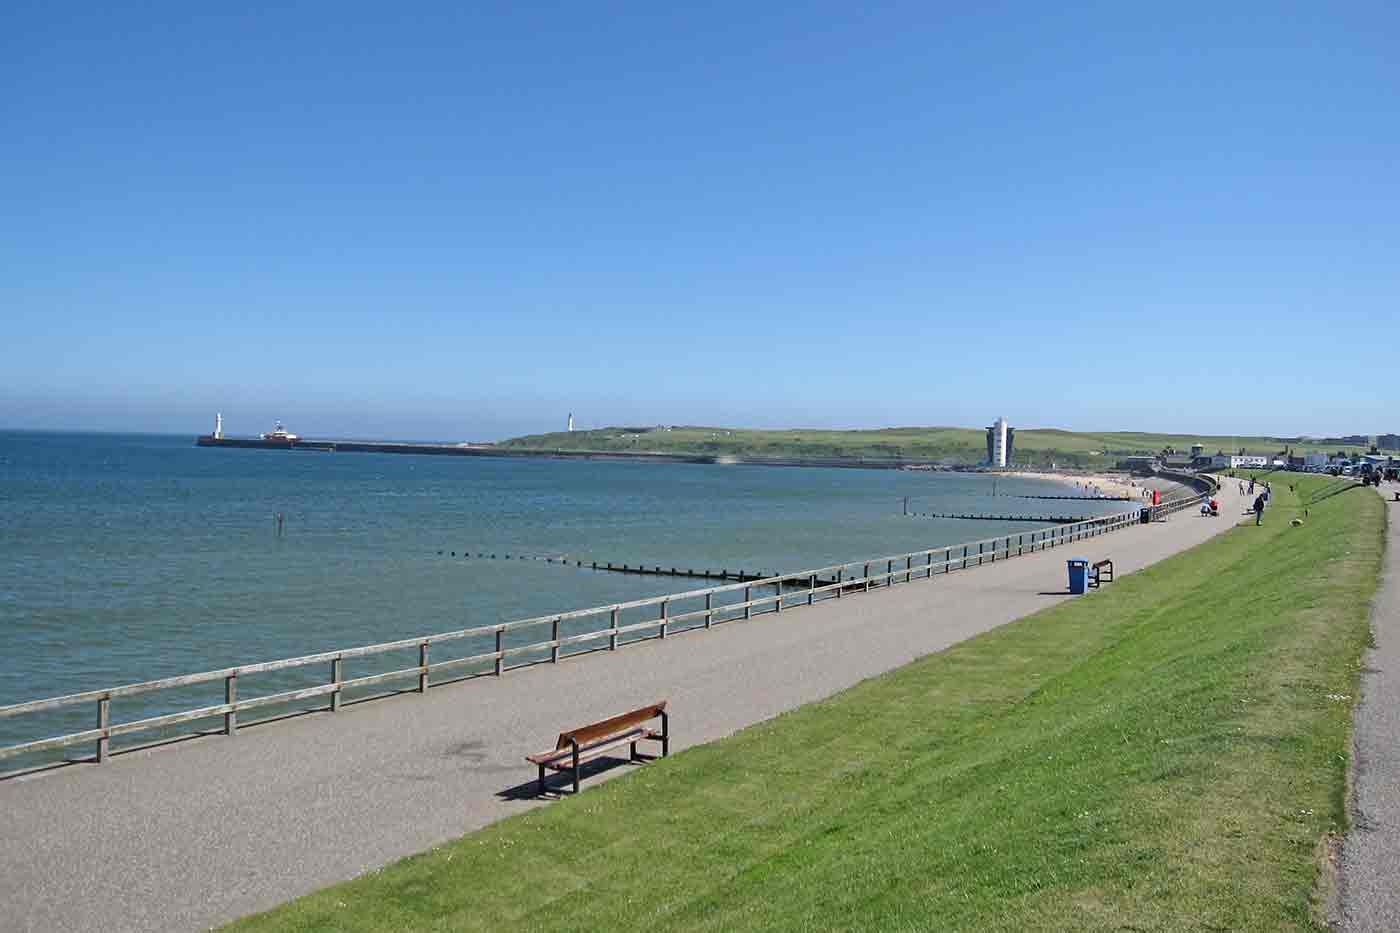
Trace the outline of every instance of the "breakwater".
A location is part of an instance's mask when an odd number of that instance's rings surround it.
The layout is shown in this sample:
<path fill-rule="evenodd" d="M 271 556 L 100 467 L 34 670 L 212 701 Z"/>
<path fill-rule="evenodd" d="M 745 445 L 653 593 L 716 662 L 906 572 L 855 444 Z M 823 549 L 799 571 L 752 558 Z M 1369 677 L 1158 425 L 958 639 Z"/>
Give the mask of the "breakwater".
<path fill-rule="evenodd" d="M 1027 522 L 1047 524 L 1069 524 L 1088 520 L 1087 516 L 1057 516 L 1023 515 L 948 513 L 939 513 L 909 512 L 908 516 L 923 518 L 1009 522 Z"/>
<path fill-rule="evenodd" d="M 299 439 L 295 441 L 268 440 L 257 438 L 233 438 L 202 435 L 196 438 L 196 446 L 230 448 L 331 453 L 369 453 L 472 457 L 546 457 L 554 459 L 615 460 L 643 460 L 652 462 L 715 463 L 717 458 L 682 454 L 540 451 L 497 447 L 489 444 L 460 444 L 312 439 Z"/>
<path fill-rule="evenodd" d="M 672 567 L 579 559 L 562 556 L 514 555 L 508 553 L 472 552 L 463 550 L 460 555 L 462 559 L 532 561 L 597 571 L 659 576 L 692 578 L 739 582 L 745 582 L 780 577 L 776 571 L 750 571 L 722 568 L 718 570 Z M 438 556 L 458 557 L 458 552 L 454 550 L 437 550 Z"/>

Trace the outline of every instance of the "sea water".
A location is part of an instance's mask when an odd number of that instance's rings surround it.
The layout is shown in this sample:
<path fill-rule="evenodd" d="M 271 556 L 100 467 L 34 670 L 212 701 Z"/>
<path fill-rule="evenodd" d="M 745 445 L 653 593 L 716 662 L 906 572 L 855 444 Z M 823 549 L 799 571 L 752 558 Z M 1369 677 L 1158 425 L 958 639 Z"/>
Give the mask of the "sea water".
<path fill-rule="evenodd" d="M 0 432 L 0 705 L 157 678 L 381 642 L 714 585 L 703 580 L 618 574 L 518 558 L 522 556 L 674 567 L 788 572 L 1024 531 L 1029 525 L 906 517 L 904 498 L 914 512 L 1089 515 L 1123 511 L 1132 503 L 1043 501 L 1013 496 L 1073 492 L 1051 481 L 961 473 L 196 448 L 191 437 Z M 0 720 L 0 746 L 93 727 L 95 712 L 87 705 Z M 114 723 L 222 701 L 221 683 L 113 700 Z M 258 686 L 266 692 L 326 682 L 321 667 L 267 676 Z M 415 654 L 361 660 L 346 677 L 413 666 Z M 49 757 L 91 754 L 85 745 Z"/>

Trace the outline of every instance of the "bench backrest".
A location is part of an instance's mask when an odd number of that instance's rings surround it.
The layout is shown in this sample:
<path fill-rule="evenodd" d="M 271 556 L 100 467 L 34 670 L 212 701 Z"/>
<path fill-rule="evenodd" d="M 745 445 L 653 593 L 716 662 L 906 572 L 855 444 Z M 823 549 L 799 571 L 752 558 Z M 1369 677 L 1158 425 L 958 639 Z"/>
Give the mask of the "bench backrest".
<path fill-rule="evenodd" d="M 571 739 L 581 746 L 605 736 L 624 731 L 629 728 L 658 717 L 666 709 L 667 701 L 657 703 L 595 723 L 559 733 L 556 749 L 569 748 Z"/>

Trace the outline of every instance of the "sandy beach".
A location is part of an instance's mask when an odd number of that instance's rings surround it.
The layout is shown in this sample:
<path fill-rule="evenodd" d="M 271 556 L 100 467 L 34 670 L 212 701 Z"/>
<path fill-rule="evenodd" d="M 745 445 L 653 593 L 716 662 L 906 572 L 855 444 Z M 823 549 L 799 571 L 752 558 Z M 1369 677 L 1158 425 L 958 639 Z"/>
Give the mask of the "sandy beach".
<path fill-rule="evenodd" d="M 1152 488 L 1145 479 L 1124 473 L 1113 474 L 1105 472 L 1091 473 L 1041 472 L 1035 471 L 1008 471 L 1007 475 L 1033 479 L 1052 480 L 1068 485 L 1081 495 L 1108 498 L 1124 498 L 1143 499 L 1143 490 Z"/>

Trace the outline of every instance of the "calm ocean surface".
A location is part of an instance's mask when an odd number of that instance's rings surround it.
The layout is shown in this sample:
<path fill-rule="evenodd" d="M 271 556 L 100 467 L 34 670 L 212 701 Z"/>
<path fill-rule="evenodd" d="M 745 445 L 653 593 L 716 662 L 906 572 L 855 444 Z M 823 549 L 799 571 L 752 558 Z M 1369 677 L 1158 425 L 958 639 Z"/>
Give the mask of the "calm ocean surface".
<path fill-rule="evenodd" d="M 902 496 L 920 511 L 1107 514 L 1129 504 L 992 499 L 989 476 L 913 472 L 318 453 L 195 448 L 191 437 L 0 432 L 0 705 L 142 680 L 396 639 L 701 587 L 705 581 L 604 573 L 526 561 L 454 559 L 438 552 L 547 555 L 653 565 L 786 571 L 972 540 L 1031 526 L 901 517 Z M 84 707 L 0 720 L 0 746 L 92 727 L 94 710 Z M 114 723 L 222 700 L 222 685 L 113 701 Z M 320 669 L 267 676 L 252 695 L 326 680 Z M 1065 493 L 1055 482 L 1001 478 L 998 494 Z M 407 656 L 360 663 L 346 677 L 417 664 Z M 285 534 L 277 538 L 272 517 L 285 514 Z M 79 745 L 49 758 L 92 754 Z"/>

